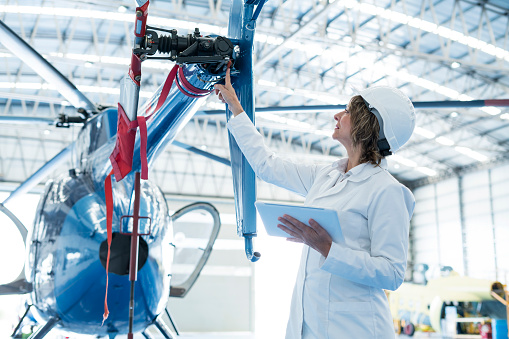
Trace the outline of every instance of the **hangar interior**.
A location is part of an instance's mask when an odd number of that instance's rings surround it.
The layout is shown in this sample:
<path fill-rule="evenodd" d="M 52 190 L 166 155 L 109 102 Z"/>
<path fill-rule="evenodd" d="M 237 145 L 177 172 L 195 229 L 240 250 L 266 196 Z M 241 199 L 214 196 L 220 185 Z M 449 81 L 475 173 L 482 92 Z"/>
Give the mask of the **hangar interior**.
<path fill-rule="evenodd" d="M 398 152 L 388 158 L 389 173 L 412 190 L 417 202 L 411 225 L 407 281 L 421 281 L 439 278 L 447 266 L 462 276 L 508 284 L 509 198 L 509 104 L 472 106 L 468 102 L 509 98 L 509 3 L 505 0 L 269 0 L 264 6 L 257 23 L 253 55 L 256 108 L 272 108 L 256 114 L 256 125 L 269 147 L 279 154 L 304 161 L 329 163 L 347 155 L 344 147 L 332 139 L 334 105 L 343 105 L 362 88 L 386 84 L 400 89 L 414 102 L 456 101 L 456 106 L 430 105 L 416 110 L 416 128 L 410 141 Z M 243 240 L 237 237 L 231 168 L 173 144 L 151 165 L 149 177 L 162 191 L 172 212 L 194 201 L 208 201 L 220 211 L 222 227 L 210 258 L 191 292 L 184 299 L 170 298 L 168 307 L 182 333 L 222 333 L 223 337 L 280 338 L 284 336 L 290 299 L 301 250 L 300 246 L 267 236 L 261 226 L 255 243 L 263 258 L 252 264 L 244 256 Z M 119 82 L 129 68 L 135 1 L 65 0 L 1 0 L 0 20 L 28 43 L 82 91 L 93 103 L 114 108 L 119 100 Z M 0 43 L 0 185 L 2 201 L 23 181 L 76 139 L 81 125 L 59 128 L 54 125 L 60 114 L 76 116 L 76 109 L 51 85 Z M 226 35 L 231 1 L 216 0 L 151 0 L 148 23 L 187 34 L 198 27 L 203 35 Z M 176 141 L 227 159 L 229 155 L 225 114 L 214 114 L 225 108 L 213 94 L 203 101 L 198 110 L 209 114 L 196 114 L 177 135 Z M 10 264 L 14 274 L 1 267 L 3 284 L 17 276 L 25 255 L 20 237 L 6 226 L 0 245 L 4 265 Z M 167 60 L 144 61 L 140 101 L 146 100 L 165 80 L 174 63 Z M 47 177 L 24 197 L 7 205 L 29 229 Z M 302 203 L 304 198 L 258 180 L 257 199 L 287 203 Z M 10 331 L 18 316 L 19 296 L 0 296 L 1 336 Z M 52 174 L 56 177 L 72 168 L 76 155 L 71 153 L 68 162 Z"/>

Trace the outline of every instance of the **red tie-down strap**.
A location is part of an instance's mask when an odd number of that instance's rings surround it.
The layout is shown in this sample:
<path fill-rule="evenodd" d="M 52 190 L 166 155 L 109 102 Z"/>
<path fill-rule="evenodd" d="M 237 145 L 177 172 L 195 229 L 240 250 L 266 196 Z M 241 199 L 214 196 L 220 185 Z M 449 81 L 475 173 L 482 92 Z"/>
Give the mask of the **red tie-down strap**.
<path fill-rule="evenodd" d="M 179 64 L 175 64 L 174 66 L 168 75 L 166 79 L 162 89 L 156 106 L 150 115 L 146 116 L 147 120 L 151 118 L 153 114 L 159 110 L 164 103 L 172 87 L 172 85 L 176 77 L 177 72 L 179 68 Z M 148 113 L 149 107 L 146 113 Z"/>
<path fill-rule="evenodd" d="M 139 125 L 140 131 L 140 148 L 141 170 L 141 179 L 148 180 L 147 142 L 147 130 L 145 117 L 139 116 L 136 120 L 129 123 L 129 132 L 128 137 L 122 139 L 128 143 L 127 148 L 131 148 L 130 157 L 130 161 L 124 161 L 125 157 L 122 161 L 116 162 L 117 158 L 113 159 L 110 157 L 113 166 L 112 170 L 106 178 L 104 183 L 105 193 L 107 232 L 107 241 L 108 247 L 106 263 L 106 288 L 104 306 L 103 323 L 108 318 L 109 312 L 107 303 L 108 287 L 108 278 L 112 232 L 113 200 L 112 183 L 111 178 L 114 173 L 117 179 L 117 175 L 115 172 L 115 165 L 121 164 L 125 170 L 127 169 L 126 164 L 130 164 L 128 172 L 130 172 L 132 165 L 132 160 L 134 144 L 134 140 L 130 145 L 132 131 L 134 131 L 134 139 L 136 134 L 136 129 Z M 125 113 L 119 103 L 119 111 L 125 115 Z M 117 156 L 123 154 L 118 148 Z M 127 125 L 124 119 L 122 125 Z M 117 137 L 117 144 L 123 144 L 118 142 L 119 137 Z M 127 126 L 123 126 L 122 129 L 125 130 Z M 117 149 L 117 148 L 116 146 L 113 155 Z M 119 122 L 120 120 L 120 113 L 119 114 Z"/>
<path fill-rule="evenodd" d="M 190 97 L 197 98 L 203 97 L 211 93 L 212 91 L 200 89 L 195 87 L 188 82 L 178 64 L 175 64 L 168 76 L 162 89 L 156 106 L 150 115 L 146 116 L 138 116 L 136 120 L 130 121 L 120 103 L 118 105 L 118 113 L 117 136 L 115 147 L 110 157 L 111 164 L 113 169 L 106 178 L 104 183 L 107 221 L 107 230 L 108 248 L 106 264 L 106 287 L 104 307 L 103 322 L 108 318 L 109 313 L 107 303 L 108 277 L 111 244 L 112 236 L 113 197 L 111 176 L 114 174 L 117 182 L 123 179 L 132 169 L 132 164 L 135 140 L 136 136 L 136 129 L 140 127 L 140 149 L 141 171 L 141 179 L 148 180 L 147 141 L 147 133 L 146 120 L 150 119 L 152 115 L 160 109 L 166 100 L 174 82 L 182 93 Z M 132 65 L 136 65 L 130 69 L 130 75 L 132 79 L 136 73 L 140 73 L 139 58 L 132 58 Z M 178 72 L 179 76 L 176 82 L 175 80 Z"/>
<path fill-rule="evenodd" d="M 112 188 L 111 177 L 113 173 L 113 169 L 106 178 L 104 183 L 105 191 L 106 212 L 107 232 L 107 241 L 108 247 L 106 263 L 106 288 L 104 305 L 104 309 L 103 320 L 102 324 L 104 324 L 104 321 L 108 318 L 109 312 L 107 303 L 108 285 L 109 280 L 108 277 L 110 256 L 110 252 L 112 239 L 112 227 L 113 205 Z"/>
<path fill-rule="evenodd" d="M 132 162 L 136 132 L 136 126 L 131 126 L 132 123 L 127 116 L 120 102 L 118 105 L 118 112 L 117 135 L 115 147 L 109 158 L 112 165 L 116 180 L 119 181 L 131 171 L 132 167 Z"/>
<path fill-rule="evenodd" d="M 148 169 L 146 152 L 147 142 L 147 137 L 146 118 L 141 116 L 136 119 L 138 120 L 130 121 L 119 102 L 118 107 L 118 113 L 117 136 L 115 147 L 109 158 L 112 165 L 115 178 L 117 182 L 123 179 L 132 169 L 132 164 L 135 140 L 136 136 L 136 129 L 140 126 L 140 140 L 141 144 L 140 151 L 142 167 L 142 179 L 147 180 L 148 176 Z"/>
<path fill-rule="evenodd" d="M 146 118 L 143 116 L 137 116 L 137 123 L 139 127 L 140 131 L 140 150 L 141 172 L 141 179 L 148 180 L 148 171 L 147 148 L 147 133 Z"/>

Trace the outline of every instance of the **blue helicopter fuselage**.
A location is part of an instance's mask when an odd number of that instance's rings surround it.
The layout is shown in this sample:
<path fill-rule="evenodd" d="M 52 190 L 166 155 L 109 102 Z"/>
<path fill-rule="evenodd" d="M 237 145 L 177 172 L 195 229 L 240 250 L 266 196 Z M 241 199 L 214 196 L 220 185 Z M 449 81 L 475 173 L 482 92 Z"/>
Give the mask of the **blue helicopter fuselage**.
<path fill-rule="evenodd" d="M 103 327 L 101 325 L 106 287 L 106 271 L 100 259 L 101 243 L 105 242 L 107 236 L 103 192 L 96 192 L 91 184 L 89 175 L 65 176 L 49 182 L 39 204 L 28 258 L 31 269 L 26 276 L 33 284 L 34 289 L 30 296 L 36 315 L 46 322 L 50 316 L 60 319 L 60 324 L 65 330 L 86 334 L 105 335 L 111 333 L 127 333 L 130 284 L 126 270 L 109 274 L 108 304 L 111 312 Z M 142 191 L 142 204 L 140 215 L 150 215 L 153 221 L 150 235 L 142 236 L 149 248 L 145 264 L 139 268 L 135 293 L 135 331 L 140 331 L 147 327 L 165 307 L 168 297 L 173 249 L 170 244 L 172 235 L 172 227 L 164 197 L 157 187 L 144 181 Z M 117 256 L 129 257 L 129 247 L 112 252 L 112 265 Z M 123 212 L 116 208 L 114 219 L 118 219 Z M 118 230 L 113 234 L 118 235 Z"/>
<path fill-rule="evenodd" d="M 117 109 L 108 109 L 88 122 L 81 131 L 77 143 L 77 169 L 48 183 L 39 204 L 30 238 L 26 267 L 27 280 L 34 286 L 29 298 L 36 316 L 42 323 L 51 318 L 59 319 L 59 325 L 65 330 L 78 333 L 100 335 L 125 334 L 128 330 L 130 283 L 128 277 L 129 250 L 124 246 L 130 237 L 121 235 L 120 230 L 127 231 L 128 219 L 121 220 L 122 216 L 132 215 L 134 191 L 134 173 L 141 168 L 139 139 L 134 146 L 133 170 L 120 182 L 113 181 L 114 212 L 113 217 L 113 239 L 109 278 L 108 303 L 110 314 L 105 323 L 101 326 L 106 288 L 106 273 L 104 265 L 106 237 L 106 213 L 104 189 L 104 181 L 111 168 L 108 158 L 115 143 Z M 149 181 L 142 181 L 140 215 L 151 218 L 150 235 L 140 236 L 140 256 L 134 301 L 135 315 L 133 331 L 143 331 L 164 310 L 169 296 L 173 251 L 172 242 L 173 232 L 167 204 L 160 189 Z M 148 160 L 150 164 L 194 114 L 198 99 L 182 95 L 175 85 L 163 105 L 147 122 L 148 139 L 147 150 Z M 188 82 L 199 88 L 209 90 L 212 82 L 203 82 L 208 77 L 199 66 L 185 66 L 184 73 Z M 162 88 L 138 111 L 142 114 L 157 101 Z M 139 230 L 146 233 L 148 225 Z"/>

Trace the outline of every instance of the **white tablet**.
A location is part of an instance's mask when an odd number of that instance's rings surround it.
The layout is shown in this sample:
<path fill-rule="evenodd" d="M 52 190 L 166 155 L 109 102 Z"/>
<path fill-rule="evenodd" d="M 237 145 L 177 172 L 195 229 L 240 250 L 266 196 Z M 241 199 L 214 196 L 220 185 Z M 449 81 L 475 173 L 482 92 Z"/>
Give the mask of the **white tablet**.
<path fill-rule="evenodd" d="M 338 216 L 335 210 L 312 207 L 267 203 L 256 201 L 255 205 L 267 232 L 270 236 L 291 237 L 291 236 L 276 226 L 281 223 L 277 219 L 285 214 L 293 217 L 307 225 L 309 225 L 309 219 L 313 219 L 319 223 L 331 236 L 332 240 L 337 243 L 344 242 L 344 240 L 340 226 Z"/>

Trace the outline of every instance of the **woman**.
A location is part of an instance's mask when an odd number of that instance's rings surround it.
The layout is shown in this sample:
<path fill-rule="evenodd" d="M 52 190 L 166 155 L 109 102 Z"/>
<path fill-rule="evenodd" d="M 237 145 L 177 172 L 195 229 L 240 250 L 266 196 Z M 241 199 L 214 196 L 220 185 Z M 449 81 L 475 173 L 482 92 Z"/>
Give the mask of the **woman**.
<path fill-rule="evenodd" d="M 415 112 L 409 99 L 399 90 L 386 87 L 376 87 L 364 91 L 350 100 L 347 109 L 334 115 L 336 124 L 332 137 L 345 147 L 348 157 L 337 161 L 330 165 L 306 165 L 278 157 L 264 145 L 263 139 L 244 112 L 231 84 L 228 69 L 225 85 L 215 85 L 216 93 L 221 101 L 227 103 L 234 116 L 228 123 L 228 127 L 258 177 L 266 181 L 305 196 L 305 205 L 337 210 L 345 243 L 334 243 L 328 233 L 313 219 L 309 220 L 309 227 L 288 215 L 281 216 L 279 227 L 291 236 L 288 240 L 305 244 L 293 296 L 286 338 L 349 338 L 374 339 L 395 337 L 392 319 L 384 289 L 396 290 L 404 280 L 407 257 L 409 224 L 415 203 L 412 193 L 388 173 L 385 156 L 397 150 L 411 137 L 415 124 Z"/>

